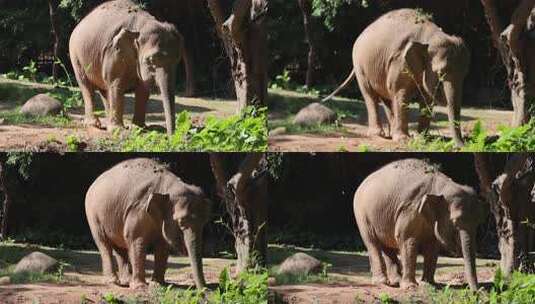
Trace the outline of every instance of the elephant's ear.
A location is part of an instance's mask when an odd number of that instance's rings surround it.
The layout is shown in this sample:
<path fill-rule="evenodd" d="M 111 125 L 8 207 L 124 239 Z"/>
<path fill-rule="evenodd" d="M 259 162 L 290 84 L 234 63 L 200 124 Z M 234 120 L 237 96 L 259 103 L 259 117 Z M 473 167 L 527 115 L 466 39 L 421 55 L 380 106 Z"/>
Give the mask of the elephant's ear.
<path fill-rule="evenodd" d="M 441 206 L 439 206 L 445 202 L 445 198 L 441 195 L 425 194 L 422 198 L 419 204 L 418 209 L 418 213 L 424 215 L 424 217 L 428 219 L 432 222 L 438 221 L 439 211 Z"/>
<path fill-rule="evenodd" d="M 406 66 L 410 72 L 416 75 L 420 74 L 425 68 L 426 63 L 429 59 L 428 52 L 428 46 L 429 45 L 414 41 L 410 41 L 406 46 L 403 52 L 403 57 L 405 60 Z"/>
<path fill-rule="evenodd" d="M 151 193 L 148 198 L 147 203 L 145 208 L 146 212 L 150 214 L 152 217 L 162 219 L 165 215 L 169 215 L 171 213 L 170 206 L 169 194 Z"/>
<path fill-rule="evenodd" d="M 132 31 L 122 28 L 119 32 L 113 39 L 112 44 L 113 48 L 114 48 L 118 50 L 124 50 L 133 49 L 136 45 L 135 41 L 139 36 L 139 32 L 136 32 Z"/>

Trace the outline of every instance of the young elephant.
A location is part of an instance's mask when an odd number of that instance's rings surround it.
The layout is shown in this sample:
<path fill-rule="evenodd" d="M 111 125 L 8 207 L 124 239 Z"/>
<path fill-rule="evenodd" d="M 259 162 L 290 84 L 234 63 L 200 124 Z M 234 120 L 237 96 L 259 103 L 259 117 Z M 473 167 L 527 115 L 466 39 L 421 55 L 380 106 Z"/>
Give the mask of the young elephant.
<path fill-rule="evenodd" d="M 370 25 L 360 34 L 353 47 L 353 70 L 343 84 L 323 101 L 330 99 L 349 83 L 355 74 L 367 107 L 369 127 L 368 136 L 385 136 L 377 112 L 379 103 L 383 102 L 392 130 L 392 138 L 397 141 L 406 139 L 408 135 L 407 107 L 410 101 L 420 100 L 420 116 L 418 130 L 422 131 L 428 129 L 430 121 L 430 111 L 435 103 L 447 105 L 448 116 L 451 134 L 456 144 L 463 145 L 460 127 L 460 110 L 463 91 L 463 83 L 469 67 L 470 55 L 468 50 L 461 38 L 448 35 L 421 12 L 413 9 L 400 9 L 385 14 Z"/>
<path fill-rule="evenodd" d="M 359 231 L 369 254 L 373 283 L 393 285 L 399 285 L 405 289 L 417 286 L 415 278 L 416 258 L 419 253 L 424 254 L 424 268 L 422 281 L 433 283 L 438 254 L 441 247 L 457 254 L 461 251 L 464 258 L 465 276 L 472 290 L 477 290 L 477 281 L 475 265 L 475 248 L 476 226 L 485 219 L 485 209 L 472 188 L 458 184 L 425 161 L 413 159 L 406 159 L 389 164 L 367 177 L 357 189 L 354 199 L 354 212 Z M 400 254 L 401 262 L 397 258 Z"/>
<path fill-rule="evenodd" d="M 133 123 L 143 127 L 145 123 L 146 106 L 154 80 L 160 91 L 164 108 L 167 133 L 171 134 L 175 127 L 175 80 L 176 68 L 183 52 L 183 38 L 173 25 L 157 21 L 154 17 L 130 0 L 115 0 L 106 2 L 97 7 L 78 24 L 71 34 L 69 45 L 70 58 L 85 104 L 85 123 L 101 128 L 101 123 L 94 114 L 94 91 L 99 90 L 104 98 L 104 105 L 108 119 L 107 130 L 123 126 L 124 96 L 126 92 L 135 91 L 135 110 Z"/>
<path fill-rule="evenodd" d="M 196 285 L 200 290 L 205 285 L 202 262 L 202 239 L 203 227 L 210 217 L 211 204 L 200 188 L 186 184 L 162 165 L 153 160 L 141 158 L 122 162 L 100 175 L 90 187 L 86 195 L 85 206 L 86 214 L 92 235 L 101 255 L 103 272 L 108 282 L 127 285 L 134 289 L 145 287 L 145 264 L 146 250 L 149 245 L 154 245 L 154 271 L 152 277 L 153 281 L 163 284 L 169 250 L 169 246 L 178 247 L 180 241 L 183 237 L 189 255 Z M 120 281 L 113 269 L 112 250 L 115 255 L 119 270 Z M 132 276 L 129 271 L 129 263 L 132 269 Z"/>

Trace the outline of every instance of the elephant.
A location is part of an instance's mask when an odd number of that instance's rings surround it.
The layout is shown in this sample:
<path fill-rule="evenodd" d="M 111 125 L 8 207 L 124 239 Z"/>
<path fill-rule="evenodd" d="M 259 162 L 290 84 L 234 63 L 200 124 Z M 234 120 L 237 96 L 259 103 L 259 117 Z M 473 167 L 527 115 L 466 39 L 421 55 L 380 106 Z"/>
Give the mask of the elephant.
<path fill-rule="evenodd" d="M 406 140 L 409 135 L 408 131 L 407 108 L 409 103 L 420 99 L 420 116 L 417 131 L 422 132 L 429 128 L 431 112 L 435 102 L 446 105 L 451 135 L 457 147 L 463 145 L 460 124 L 460 114 L 463 91 L 464 79 L 468 72 L 470 61 L 470 53 L 462 39 L 445 33 L 421 11 L 410 9 L 399 9 L 387 13 L 368 26 L 359 36 L 354 44 L 352 53 L 353 69 L 345 81 L 330 95 L 322 100 L 329 100 L 350 83 L 355 75 L 367 108 L 369 129 L 368 136 L 387 136 L 382 128 L 378 115 L 378 106 L 382 101 L 391 127 L 392 139 L 396 141 Z"/>
<path fill-rule="evenodd" d="M 424 255 L 424 265 L 422 281 L 433 284 L 439 251 L 445 249 L 456 255 L 462 254 L 464 260 L 465 276 L 471 289 L 477 291 L 476 258 L 476 228 L 486 217 L 487 210 L 472 187 L 458 184 L 427 161 L 416 159 L 405 159 L 390 163 L 371 174 L 360 184 L 354 196 L 354 216 L 363 241 L 368 251 L 372 276 L 372 283 L 399 286 L 403 289 L 411 289 L 418 285 L 415 278 L 416 259 L 418 254 Z"/>
<path fill-rule="evenodd" d="M 116 0 L 103 3 L 82 19 L 72 32 L 69 43 L 69 53 L 74 72 L 82 94 L 85 106 L 85 124 L 101 128 L 101 123 L 94 113 L 94 94 L 97 89 L 102 95 L 108 121 L 107 129 L 123 128 L 124 93 L 135 91 L 135 109 L 133 124 L 143 127 L 145 123 L 146 106 L 154 81 L 160 92 L 164 108 L 166 129 L 168 134 L 173 134 L 175 127 L 175 86 L 176 68 L 184 52 L 183 37 L 172 24 L 159 21 L 130 0 Z"/>
<path fill-rule="evenodd" d="M 203 228 L 211 216 L 211 202 L 199 187 L 187 184 L 171 172 L 163 165 L 154 160 L 143 158 L 137 158 L 121 162 L 99 176 L 90 187 L 85 198 L 85 211 L 92 235 L 101 256 L 103 273 L 106 283 L 112 283 L 124 286 L 128 285 L 133 289 L 145 288 L 145 259 L 147 246 L 154 246 L 154 270 L 152 280 L 163 285 L 167 263 L 167 259 L 171 248 L 179 248 L 183 239 L 191 262 L 194 281 L 197 288 L 202 289 L 205 285 L 202 261 L 202 240 Z M 113 269 L 112 252 L 115 256 L 118 266 L 119 278 Z"/>

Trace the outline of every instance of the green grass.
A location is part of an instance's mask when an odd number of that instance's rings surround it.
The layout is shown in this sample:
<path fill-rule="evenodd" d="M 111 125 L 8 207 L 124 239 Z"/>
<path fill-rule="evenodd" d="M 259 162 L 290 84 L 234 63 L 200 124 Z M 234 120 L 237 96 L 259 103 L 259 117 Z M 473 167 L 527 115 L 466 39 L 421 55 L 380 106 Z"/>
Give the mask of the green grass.
<path fill-rule="evenodd" d="M 257 109 L 250 107 L 243 114 L 221 119 L 214 117 L 207 117 L 203 126 L 197 126 L 193 124 L 189 112 L 185 111 L 176 116 L 176 132 L 170 137 L 163 133 L 155 131 L 146 132 L 139 128 L 135 128 L 131 131 L 115 133 L 112 139 L 107 139 L 96 142 L 97 150 L 104 150 L 130 152 L 156 152 L 179 151 L 207 151 L 230 152 L 262 152 L 267 150 L 267 144 L 266 109 Z"/>
<path fill-rule="evenodd" d="M 0 120 L 3 119 L 5 124 L 15 125 L 26 124 L 32 124 L 53 127 L 70 128 L 75 126 L 75 124 L 69 117 L 61 115 L 55 116 L 32 116 L 23 114 L 19 112 L 20 108 L 18 107 L 13 110 L 0 112 Z"/>
<path fill-rule="evenodd" d="M 535 151 L 535 118 L 528 123 L 516 128 L 504 126 L 498 127 L 498 136 L 489 136 L 482 123 L 479 120 L 474 127 L 471 134 L 465 139 L 465 146 L 461 148 L 456 148 L 452 140 L 441 137 L 436 137 L 421 135 L 410 141 L 408 145 L 410 150 L 419 151 L 444 152 L 451 152 L 455 151 L 462 152 L 507 152 L 530 151 Z"/>
<path fill-rule="evenodd" d="M 344 128 L 341 124 L 337 123 L 330 125 L 323 125 L 319 124 L 310 126 L 302 126 L 293 124 L 293 115 L 284 120 L 278 120 L 273 122 L 269 122 L 268 125 L 269 130 L 273 130 L 279 128 L 285 128 L 285 134 L 301 134 L 305 133 L 312 134 L 325 134 L 340 133 L 349 134 L 346 128 Z"/>

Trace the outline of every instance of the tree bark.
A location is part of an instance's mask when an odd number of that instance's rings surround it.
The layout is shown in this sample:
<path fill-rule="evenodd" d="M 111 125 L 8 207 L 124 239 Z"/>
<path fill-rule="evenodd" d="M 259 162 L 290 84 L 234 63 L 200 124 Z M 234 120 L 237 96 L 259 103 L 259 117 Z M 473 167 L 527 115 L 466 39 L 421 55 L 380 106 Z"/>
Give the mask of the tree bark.
<path fill-rule="evenodd" d="M 52 76 L 54 80 L 58 80 L 59 67 L 57 63 L 56 63 L 59 58 L 60 54 L 60 36 L 58 30 L 58 22 L 56 12 L 57 12 L 58 2 L 57 0 L 48 0 L 49 12 L 51 28 L 51 32 L 54 40 L 53 51 L 54 61 L 52 67 Z"/>
<path fill-rule="evenodd" d="M 535 77 L 535 75 L 528 75 L 528 63 L 526 59 L 526 35 L 522 35 L 526 32 L 528 19 L 535 4 L 535 0 L 521 0 L 515 9 L 511 17 L 510 23 L 506 26 L 503 25 L 498 15 L 495 0 L 481 0 L 490 29 L 492 38 L 494 45 L 498 50 L 506 68 L 508 79 L 508 84 L 511 91 L 511 99 L 513 106 L 514 114 L 513 112 L 512 126 L 519 126 L 528 122 L 531 118 L 529 111 L 530 102 L 535 96 L 534 88 L 529 85 L 528 78 Z"/>
<path fill-rule="evenodd" d="M 267 246 L 267 182 L 265 176 L 257 171 L 264 155 L 259 153 L 249 153 L 240 162 L 238 169 L 233 174 L 230 169 L 228 155 L 215 153 L 210 155 L 210 163 L 216 180 L 218 191 L 224 202 L 231 221 L 230 227 L 235 238 L 235 247 L 238 261 L 236 265 L 239 273 L 257 265 L 262 265 L 266 262 Z"/>
<path fill-rule="evenodd" d="M 186 4 L 186 9 L 187 23 L 185 27 L 187 32 L 183 34 L 186 40 L 184 43 L 184 64 L 186 76 L 185 96 L 190 97 L 194 97 L 197 93 L 197 84 L 195 74 L 195 48 L 196 44 L 194 42 L 196 38 L 196 14 L 195 10 L 192 6 L 191 0 L 185 2 Z"/>
<path fill-rule="evenodd" d="M 3 195 L 3 201 L 0 220 L 0 240 L 5 240 L 8 235 L 8 222 L 9 208 L 11 203 L 11 199 L 9 195 L 9 192 L 6 177 L 6 173 L 5 171 L 6 167 L 4 162 L 0 162 L 0 191 Z"/>
<path fill-rule="evenodd" d="M 230 60 L 231 68 L 238 105 L 237 112 L 241 112 L 246 107 L 250 105 L 262 106 L 266 105 L 267 100 L 267 38 L 264 19 L 267 12 L 268 0 L 238 0 L 234 1 L 232 10 L 229 17 L 225 17 L 224 10 L 219 0 L 207 0 L 208 6 L 215 23 L 217 33 L 223 43 L 226 53 Z"/>
<path fill-rule="evenodd" d="M 475 159 L 476 171 L 479 177 L 482 192 L 489 204 L 492 214 L 494 215 L 499 242 L 498 246 L 502 257 L 500 267 L 507 276 L 514 270 L 525 270 L 522 265 L 526 265 L 525 259 L 529 257 L 529 252 L 535 249 L 535 237 L 532 225 L 535 218 L 535 207 L 533 194 L 535 179 L 534 159 L 527 154 L 514 154 L 508 158 L 502 172 L 498 174 L 494 169 L 489 155 L 485 153 L 475 153 Z"/>
<path fill-rule="evenodd" d="M 305 83 L 306 87 L 311 87 L 314 83 L 314 68 L 316 56 L 316 50 L 315 43 L 313 35 L 312 14 L 312 5 L 311 0 L 297 0 L 303 16 L 303 21 L 305 36 L 305 40 L 308 45 L 307 67 Z"/>

